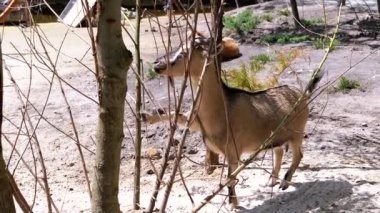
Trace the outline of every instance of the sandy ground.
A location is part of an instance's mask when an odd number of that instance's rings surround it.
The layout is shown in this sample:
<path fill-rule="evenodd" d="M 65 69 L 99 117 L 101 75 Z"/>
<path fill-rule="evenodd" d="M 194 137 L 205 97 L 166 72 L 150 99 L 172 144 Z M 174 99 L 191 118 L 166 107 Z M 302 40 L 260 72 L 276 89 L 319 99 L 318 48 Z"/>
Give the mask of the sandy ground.
<path fill-rule="evenodd" d="M 44 50 L 34 30 L 5 27 L 2 33 L 3 41 L 2 45 L 6 70 L 4 76 L 4 155 L 15 178 L 28 202 L 34 205 L 34 212 L 47 212 L 45 195 L 27 168 L 37 174 L 39 182 L 43 179 L 39 156 L 36 150 L 36 141 L 39 142 L 46 167 L 52 197 L 59 212 L 90 212 L 90 205 L 83 170 L 75 140 L 76 133 L 82 146 L 88 169 L 91 174 L 95 148 L 94 143 L 97 118 L 97 88 L 94 74 L 87 67 L 93 70 L 93 60 L 91 56 L 87 29 L 68 29 L 60 23 L 39 25 L 46 46 Z M 285 191 L 265 186 L 272 166 L 271 151 L 259 158 L 239 175 L 237 189 L 240 212 L 380 212 L 380 85 L 380 65 L 379 38 L 375 39 L 363 35 L 350 37 L 339 45 L 329 56 L 324 67 L 327 73 L 319 86 L 325 86 L 330 82 L 332 86 L 317 97 L 311 104 L 312 111 L 307 125 L 303 159 L 293 178 L 293 185 Z M 185 155 L 181 165 L 186 184 L 196 204 L 218 185 L 222 170 L 218 169 L 211 175 L 206 175 L 202 165 L 205 153 L 199 133 L 192 133 L 187 140 Z M 282 77 L 280 84 L 297 84 L 292 71 L 296 72 L 304 84 L 323 57 L 323 50 L 314 50 L 309 43 L 278 46 L 260 45 L 246 40 L 241 45 L 242 57 L 222 65 L 226 68 L 237 66 L 254 55 L 264 52 L 273 54 L 274 50 L 294 48 L 303 48 L 304 54 L 295 61 Z M 126 105 L 125 138 L 123 142 L 120 183 L 120 202 L 123 213 L 132 211 L 134 148 L 133 144 L 134 126 L 134 115 Z M 161 152 L 166 147 L 168 128 L 164 125 L 143 125 L 143 150 L 154 148 Z M 166 107 L 168 101 L 166 79 L 145 80 L 146 89 L 153 95 L 153 100 L 146 98 L 146 110 L 161 106 Z M 169 200 L 167 212 L 188 212 L 192 205 L 178 176 Z M 144 20 L 141 43 L 142 54 L 145 62 L 151 62 L 163 50 L 161 42 L 157 40 L 159 47 L 155 49 L 152 34 L 157 36 L 159 32 L 152 32 L 148 22 Z M 142 172 L 142 191 L 141 206 L 147 207 L 156 176 L 150 173 L 152 168 L 144 153 Z M 361 88 L 344 93 L 334 91 L 334 80 L 348 69 L 347 76 L 360 82 Z M 202 212 L 227 212 L 226 197 L 227 191 L 222 191 Z M 127 100 L 133 107 L 134 81 L 133 72 L 129 72 L 128 82 L 129 92 Z M 49 53 L 52 64 L 43 64 L 26 43 L 35 45 L 40 55 L 47 59 L 45 52 Z M 308 18 L 318 9 L 312 5 L 302 5 L 301 16 Z M 285 6 L 265 4 L 255 11 L 276 10 Z M 354 15 L 347 7 L 343 12 L 342 20 L 350 21 Z M 291 161 L 290 153 L 286 153 L 282 173 L 283 176 Z M 15 145 L 19 153 L 23 153 L 24 163 L 16 152 L 11 153 L 11 147 L 8 141 Z M 62 84 L 62 88 L 57 77 L 49 69 L 54 63 Z M 329 7 L 331 19 L 335 21 L 336 7 Z M 357 31 L 354 25 L 345 24 L 346 32 Z M 28 144 L 34 128 L 33 153 Z M 21 98 L 16 91 L 11 76 L 22 92 Z M 72 112 L 76 130 L 74 130 L 68 111 Z M 132 49 L 132 44 L 125 34 L 126 45 Z M 154 160 L 152 164 L 159 168 L 161 160 Z M 189 107 L 190 99 L 188 93 L 184 105 Z M 174 31 L 172 38 L 175 43 L 178 32 Z M 68 108 L 61 90 L 63 90 L 69 104 Z M 28 119 L 27 123 L 22 122 L 23 115 Z M 367 13 L 359 13 L 360 17 L 365 17 Z M 158 206 L 163 194 L 161 189 Z M 62 49 L 61 54 L 57 54 L 58 49 Z M 26 96 L 30 101 L 25 104 Z M 175 136 L 180 137 L 181 130 Z M 170 161 L 169 172 L 173 161 Z"/>

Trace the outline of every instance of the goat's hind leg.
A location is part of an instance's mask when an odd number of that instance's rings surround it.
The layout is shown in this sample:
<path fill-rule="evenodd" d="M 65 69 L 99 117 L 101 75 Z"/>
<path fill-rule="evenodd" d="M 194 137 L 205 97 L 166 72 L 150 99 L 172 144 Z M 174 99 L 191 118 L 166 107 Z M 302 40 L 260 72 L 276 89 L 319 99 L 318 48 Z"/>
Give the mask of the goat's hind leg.
<path fill-rule="evenodd" d="M 283 155 L 284 152 L 282 147 L 280 146 L 278 147 L 273 148 L 274 156 L 274 163 L 272 172 L 270 177 L 268 186 L 271 187 L 273 187 L 278 184 L 277 180 L 279 179 L 279 172 L 281 168 Z"/>
<path fill-rule="evenodd" d="M 279 188 L 283 190 L 287 189 L 294 173 L 298 167 L 302 158 L 303 158 L 302 145 L 303 136 L 301 137 L 296 139 L 290 142 L 289 143 L 290 147 L 292 150 L 292 163 L 290 167 L 286 173 L 283 180 L 282 180 L 280 185 Z"/>
<path fill-rule="evenodd" d="M 238 153 L 236 149 L 233 147 L 232 149 L 230 146 L 230 148 L 226 150 L 226 159 L 228 163 L 228 178 L 230 177 L 233 172 L 237 169 L 239 162 L 240 153 Z M 237 207 L 238 203 L 238 202 L 235 189 L 235 185 L 237 184 L 237 180 L 235 179 L 228 184 L 228 194 L 230 207 L 231 209 L 235 209 Z"/>
<path fill-rule="evenodd" d="M 237 180 L 233 180 L 227 187 L 228 189 L 228 193 L 230 209 L 232 210 L 236 208 L 238 204 L 237 197 L 235 189 L 235 185 L 237 184 Z M 234 170 L 235 171 L 238 166 L 237 162 L 235 163 L 229 163 L 228 170 L 228 179 Z"/>

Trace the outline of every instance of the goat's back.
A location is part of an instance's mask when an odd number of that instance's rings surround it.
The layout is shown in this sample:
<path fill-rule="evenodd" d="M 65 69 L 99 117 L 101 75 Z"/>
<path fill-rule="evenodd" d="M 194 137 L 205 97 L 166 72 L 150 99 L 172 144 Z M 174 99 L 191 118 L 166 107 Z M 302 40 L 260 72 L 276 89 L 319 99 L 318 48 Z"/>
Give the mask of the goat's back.
<path fill-rule="evenodd" d="M 300 90 L 294 87 L 286 86 L 281 86 L 262 91 L 254 92 L 247 92 L 240 90 L 229 88 L 228 87 L 226 96 L 228 100 L 231 126 L 233 133 L 234 140 L 239 144 L 242 152 L 250 152 L 257 149 L 265 139 L 267 139 L 289 113 L 291 113 L 289 120 L 284 125 L 280 132 L 276 136 L 273 142 L 273 146 L 279 146 L 290 140 L 292 140 L 298 137 L 302 137 L 309 111 L 308 110 L 306 100 L 301 101 L 300 105 L 293 111 L 294 106 L 302 93 Z"/>

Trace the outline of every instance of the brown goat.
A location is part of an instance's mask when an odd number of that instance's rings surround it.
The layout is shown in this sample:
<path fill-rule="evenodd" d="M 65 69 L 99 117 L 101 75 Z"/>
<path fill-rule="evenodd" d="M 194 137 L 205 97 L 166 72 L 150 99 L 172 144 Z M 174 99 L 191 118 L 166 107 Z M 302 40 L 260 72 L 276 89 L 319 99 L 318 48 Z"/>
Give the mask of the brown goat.
<path fill-rule="evenodd" d="M 291 117 L 274 137 L 269 148 L 274 148 L 275 158 L 274 167 L 272 173 L 272 183 L 276 182 L 281 166 L 283 152 L 282 145 L 289 145 L 293 153 L 292 163 L 280 185 L 281 189 L 285 190 L 289 185 L 290 181 L 302 158 L 302 144 L 305 126 L 308 118 L 309 111 L 307 105 L 308 98 L 304 98 L 293 112 L 293 107 L 302 94 L 299 89 L 289 86 L 281 86 L 257 92 L 249 92 L 229 87 L 222 82 L 216 70 L 215 65 L 212 60 L 208 60 L 209 56 L 208 52 L 209 40 L 204 38 L 196 38 L 190 56 L 184 48 L 180 48 L 169 61 L 169 65 L 163 60 L 156 60 L 154 68 L 157 73 L 173 77 L 182 77 L 185 73 L 186 63 L 189 59 L 188 68 L 192 89 L 196 92 L 203 70 L 203 66 L 207 63 L 200 88 L 200 97 L 196 104 L 197 108 L 195 117 L 197 121 L 194 125 L 201 128 L 208 148 L 217 153 L 225 155 L 228 162 L 228 173 L 231 174 L 238 166 L 242 153 L 254 153 L 280 124 L 285 116 L 292 112 Z M 233 209 L 237 206 L 237 200 L 234 186 L 228 186 L 230 204 Z M 320 79 L 321 75 L 307 87 L 306 92 L 310 94 Z"/>
<path fill-rule="evenodd" d="M 227 37 L 222 37 L 221 50 L 220 56 L 221 54 L 222 61 L 227 61 L 235 59 L 241 56 L 239 45 L 234 39 Z M 156 110 L 158 111 L 152 114 L 143 111 L 142 116 L 144 121 L 152 124 L 168 120 L 174 116 L 174 112 L 170 112 L 170 115 L 166 114 L 164 110 Z M 206 159 L 205 157 L 206 173 L 208 174 L 212 174 L 216 167 L 219 163 L 219 155 L 213 152 L 206 147 Z M 179 114 L 178 121 L 179 125 L 184 125 L 189 115 L 189 112 L 184 114 Z M 196 119 L 192 124 L 190 131 L 201 131 L 199 124 Z M 199 32 L 196 32 L 196 36 L 199 37 L 206 38 L 205 35 Z M 188 33 L 188 39 L 191 39 L 191 30 Z M 160 58 L 166 58 L 164 56 Z"/>

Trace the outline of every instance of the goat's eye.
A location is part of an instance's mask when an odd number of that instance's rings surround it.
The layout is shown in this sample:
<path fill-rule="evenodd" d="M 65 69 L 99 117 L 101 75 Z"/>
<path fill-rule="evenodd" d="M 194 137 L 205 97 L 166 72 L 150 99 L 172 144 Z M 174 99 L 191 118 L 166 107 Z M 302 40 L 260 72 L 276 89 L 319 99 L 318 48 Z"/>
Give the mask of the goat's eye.
<path fill-rule="evenodd" d="M 185 58 L 186 54 L 185 52 L 181 52 L 178 56 L 178 59 L 182 59 Z"/>
<path fill-rule="evenodd" d="M 187 52 L 182 52 L 181 55 L 182 58 L 185 58 L 187 56 Z"/>

